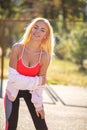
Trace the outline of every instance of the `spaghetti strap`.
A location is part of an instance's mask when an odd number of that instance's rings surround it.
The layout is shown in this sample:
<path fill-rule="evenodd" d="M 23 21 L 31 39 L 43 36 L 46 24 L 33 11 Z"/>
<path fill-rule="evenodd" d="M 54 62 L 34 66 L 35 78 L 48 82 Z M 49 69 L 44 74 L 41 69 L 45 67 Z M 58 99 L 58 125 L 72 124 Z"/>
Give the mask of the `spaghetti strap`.
<path fill-rule="evenodd" d="M 21 57 L 22 59 L 24 51 L 25 47 L 25 45 L 24 45 L 22 50 Z"/>
<path fill-rule="evenodd" d="M 41 59 L 42 54 L 42 50 L 41 50 L 39 58 L 39 64 Z"/>

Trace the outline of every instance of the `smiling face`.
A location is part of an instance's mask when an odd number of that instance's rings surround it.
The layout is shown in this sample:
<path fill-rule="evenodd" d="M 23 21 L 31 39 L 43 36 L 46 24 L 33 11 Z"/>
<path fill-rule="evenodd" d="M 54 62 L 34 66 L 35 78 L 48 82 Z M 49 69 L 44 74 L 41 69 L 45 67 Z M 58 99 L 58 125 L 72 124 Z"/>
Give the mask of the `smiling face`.
<path fill-rule="evenodd" d="M 37 21 L 31 31 L 31 38 L 38 41 L 38 40 L 41 41 L 46 39 L 47 38 L 48 28 L 46 24 L 44 24 L 46 23 L 42 21 L 38 21 L 38 23 Z"/>

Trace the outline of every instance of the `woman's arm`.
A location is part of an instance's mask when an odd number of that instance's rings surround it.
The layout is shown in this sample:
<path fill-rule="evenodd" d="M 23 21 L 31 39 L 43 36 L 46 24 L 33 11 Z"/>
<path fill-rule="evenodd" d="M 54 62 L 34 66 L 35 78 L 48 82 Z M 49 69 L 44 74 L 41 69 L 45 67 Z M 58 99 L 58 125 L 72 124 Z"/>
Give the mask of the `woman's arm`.
<path fill-rule="evenodd" d="M 44 118 L 44 114 L 43 105 L 43 91 L 45 87 L 41 87 L 41 88 L 33 91 L 32 94 L 32 99 L 31 100 L 35 107 L 37 115 L 38 117 L 40 115 L 42 119 Z M 46 54 L 43 54 L 41 62 L 41 68 L 39 74 L 40 75 L 41 75 L 45 76 L 45 80 L 46 79 L 46 75 L 48 67 L 50 63 L 50 56 L 49 55 L 45 53 Z"/>
<path fill-rule="evenodd" d="M 47 70 L 50 63 L 51 57 L 48 53 L 44 52 L 43 53 L 41 60 L 41 68 L 39 74 L 39 76 L 43 76 L 41 75 L 46 76 Z"/>
<path fill-rule="evenodd" d="M 25 76 L 20 74 L 14 69 L 11 67 L 9 67 L 8 75 L 8 79 L 9 85 L 7 85 L 7 88 L 11 87 L 10 86 L 18 90 L 20 89 L 21 90 L 34 90 L 38 88 L 39 87 L 40 87 L 39 83 L 39 79 L 40 77 L 39 76 L 31 77 L 32 76 L 28 77 L 30 76 Z"/>

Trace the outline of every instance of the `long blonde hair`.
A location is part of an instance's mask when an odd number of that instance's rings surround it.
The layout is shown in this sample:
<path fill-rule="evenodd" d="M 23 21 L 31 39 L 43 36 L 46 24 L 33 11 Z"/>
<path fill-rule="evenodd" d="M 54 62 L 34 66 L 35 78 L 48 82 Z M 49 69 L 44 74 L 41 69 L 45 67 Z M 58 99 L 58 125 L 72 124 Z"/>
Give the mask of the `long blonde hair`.
<path fill-rule="evenodd" d="M 31 36 L 31 31 L 36 22 L 41 21 L 42 21 L 46 24 L 48 28 L 48 32 L 49 32 L 47 36 L 46 40 L 44 40 L 41 44 L 41 48 L 47 52 L 51 55 L 53 50 L 53 44 L 52 46 L 53 42 L 53 31 L 52 27 L 47 19 L 43 18 L 35 18 L 26 28 L 25 32 L 20 42 L 22 43 L 20 44 L 29 44 L 29 43 Z"/>

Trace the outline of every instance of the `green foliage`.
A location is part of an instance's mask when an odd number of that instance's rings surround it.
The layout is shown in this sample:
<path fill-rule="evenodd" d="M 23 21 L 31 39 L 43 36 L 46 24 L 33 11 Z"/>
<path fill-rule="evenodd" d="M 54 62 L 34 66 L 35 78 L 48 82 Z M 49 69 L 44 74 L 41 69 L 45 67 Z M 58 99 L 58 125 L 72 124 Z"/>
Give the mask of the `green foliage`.
<path fill-rule="evenodd" d="M 69 61 L 57 59 L 53 57 L 52 62 L 49 67 L 48 69 L 47 78 L 49 84 L 62 84 L 66 85 L 81 86 L 87 86 L 87 71 L 80 71 L 78 65 Z"/>
<path fill-rule="evenodd" d="M 70 32 L 65 32 L 64 30 L 62 35 L 61 31 L 57 34 L 61 36 L 60 37 L 56 36 L 56 39 L 55 50 L 54 50 L 57 57 L 61 59 L 65 59 L 70 60 L 74 62 L 79 64 L 82 68 L 83 66 L 84 59 L 85 60 L 87 60 L 87 29 L 86 31 L 87 24 L 85 23 L 74 23 L 76 22 L 72 23 L 74 24 L 68 23 L 67 28 L 69 31 Z"/>
<path fill-rule="evenodd" d="M 60 17 L 58 16 L 62 14 L 63 18 L 63 22 L 66 22 L 68 20 L 73 21 L 71 20 L 83 19 L 84 15 L 84 11 L 83 10 L 85 7 L 85 1 L 81 0 L 50 0 L 52 1 L 48 0 L 38 0 L 36 3 L 36 0 L 31 0 L 33 1 L 29 0 L 0 0 L 0 18 L 10 18 L 15 17 L 13 18 L 22 17 L 36 17 L 41 16 L 49 19 L 53 21 L 54 21 Z"/>
<path fill-rule="evenodd" d="M 80 36 L 78 35 L 79 36 L 77 40 L 77 45 L 76 43 L 75 48 L 73 45 L 72 50 L 72 54 L 76 62 L 77 63 L 83 65 L 83 60 L 87 59 L 87 31 L 85 30 L 81 30 L 83 31 L 79 33 L 81 33 Z"/>
<path fill-rule="evenodd" d="M 70 46 L 71 48 L 71 43 L 70 39 L 65 38 L 61 38 L 55 37 L 56 43 L 54 47 L 54 51 L 57 57 L 61 59 L 66 59 L 67 55 L 69 52 Z"/>
<path fill-rule="evenodd" d="M 26 26 L 26 23 L 22 22 L 18 21 L 20 22 L 16 22 L 15 24 L 11 22 L 5 24 L 5 32 L 4 39 L 5 37 L 4 42 L 4 46 L 7 48 L 12 47 L 12 43 L 13 44 L 18 41 L 20 40 L 23 35 L 25 26 Z M 2 30 L 1 29 L 1 31 L 2 31 Z"/>
<path fill-rule="evenodd" d="M 78 19 L 82 19 L 82 15 L 80 15 L 84 13 L 83 10 L 85 6 L 85 1 L 81 0 L 61 0 L 62 2 L 63 16 L 64 21 L 67 20 L 71 21 L 74 20 Z"/>
<path fill-rule="evenodd" d="M 11 0 L 1 0 L 0 3 L 0 19 L 11 18 L 15 16 L 16 17 L 18 17 L 20 13 L 19 5 L 17 5 L 17 3 L 15 1 Z"/>

